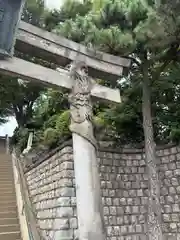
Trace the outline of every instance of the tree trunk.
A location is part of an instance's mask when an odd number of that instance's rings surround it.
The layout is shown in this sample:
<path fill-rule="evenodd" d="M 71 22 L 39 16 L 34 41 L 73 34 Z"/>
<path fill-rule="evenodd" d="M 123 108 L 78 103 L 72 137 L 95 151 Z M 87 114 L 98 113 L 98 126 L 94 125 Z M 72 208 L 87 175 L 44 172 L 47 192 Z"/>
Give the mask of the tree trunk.
<path fill-rule="evenodd" d="M 23 111 L 18 108 L 17 105 L 13 104 L 13 109 L 16 120 L 17 123 L 19 127 L 23 127 L 24 125 L 24 120 Z"/>
<path fill-rule="evenodd" d="M 148 173 L 149 195 L 148 202 L 148 207 L 147 222 L 148 232 L 147 230 L 148 238 L 150 240 L 163 240 L 162 230 L 161 215 L 160 192 L 160 187 L 157 169 L 156 164 L 156 152 L 154 139 L 153 128 L 152 120 L 151 109 L 150 83 L 148 75 L 148 69 L 146 66 L 143 73 L 144 77 L 143 82 L 143 94 L 142 103 L 143 121 L 143 125 L 145 141 L 145 154 L 146 162 Z"/>

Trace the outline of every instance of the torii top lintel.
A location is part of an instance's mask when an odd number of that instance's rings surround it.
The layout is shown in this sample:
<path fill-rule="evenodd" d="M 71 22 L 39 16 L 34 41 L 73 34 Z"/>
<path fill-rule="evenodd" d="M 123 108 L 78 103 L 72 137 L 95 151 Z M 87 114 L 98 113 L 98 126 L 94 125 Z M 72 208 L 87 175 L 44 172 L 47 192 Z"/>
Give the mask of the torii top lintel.
<path fill-rule="evenodd" d="M 115 56 L 91 49 L 72 41 L 34 26 L 25 22 L 21 21 L 19 27 L 17 34 L 17 38 L 15 47 L 18 51 L 30 54 L 34 56 L 40 57 L 46 60 L 49 60 L 56 63 L 60 66 L 64 67 L 72 61 L 77 60 L 84 61 L 88 67 L 90 76 L 97 78 L 111 80 L 117 80 L 119 76 L 121 76 L 124 68 L 128 68 L 130 65 L 130 60 L 128 59 Z"/>

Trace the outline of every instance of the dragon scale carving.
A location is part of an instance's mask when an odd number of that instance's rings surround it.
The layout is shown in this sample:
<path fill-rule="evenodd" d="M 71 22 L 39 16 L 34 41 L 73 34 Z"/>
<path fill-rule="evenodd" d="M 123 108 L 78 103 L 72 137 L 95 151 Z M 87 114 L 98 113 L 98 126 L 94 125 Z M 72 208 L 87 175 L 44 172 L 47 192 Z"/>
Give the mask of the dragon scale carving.
<path fill-rule="evenodd" d="M 86 65 L 82 62 L 73 62 L 69 67 L 69 73 L 71 78 L 73 79 L 74 83 L 71 94 L 69 96 L 69 100 L 71 112 L 71 121 L 70 128 L 71 132 L 73 132 L 83 137 L 89 141 L 95 146 L 96 146 L 96 141 L 94 136 L 93 125 L 92 121 L 93 113 L 91 99 L 91 91 L 93 83 L 91 78 L 88 75 L 88 69 Z"/>

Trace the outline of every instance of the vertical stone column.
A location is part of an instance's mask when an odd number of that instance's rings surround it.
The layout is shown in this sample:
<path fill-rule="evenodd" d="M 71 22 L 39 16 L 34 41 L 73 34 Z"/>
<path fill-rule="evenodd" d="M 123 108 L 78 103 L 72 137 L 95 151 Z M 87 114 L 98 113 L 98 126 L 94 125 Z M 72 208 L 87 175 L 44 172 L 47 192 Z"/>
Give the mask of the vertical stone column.
<path fill-rule="evenodd" d="M 7 135 L 6 134 L 5 141 L 6 154 L 9 154 L 10 153 L 10 149 L 9 136 Z"/>
<path fill-rule="evenodd" d="M 92 116 L 93 114 L 92 109 L 92 105 L 91 101 L 90 96 L 92 85 L 92 80 L 88 77 L 88 73 L 87 68 L 83 62 L 75 62 L 70 65 L 70 77 L 74 80 L 74 85 L 71 94 L 69 98 L 71 113 L 71 122 L 70 129 L 72 133 L 73 139 L 74 164 L 76 187 L 77 209 L 78 220 L 79 236 L 79 240 L 105 240 L 105 233 L 103 221 L 103 215 L 101 199 L 100 182 L 96 152 L 96 142 L 93 133 Z"/>

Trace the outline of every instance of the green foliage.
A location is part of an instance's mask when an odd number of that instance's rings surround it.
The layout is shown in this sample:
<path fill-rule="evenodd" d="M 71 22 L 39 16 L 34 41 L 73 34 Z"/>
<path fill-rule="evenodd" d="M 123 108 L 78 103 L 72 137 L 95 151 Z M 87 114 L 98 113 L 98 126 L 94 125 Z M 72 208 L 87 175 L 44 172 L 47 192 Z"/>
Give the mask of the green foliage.
<path fill-rule="evenodd" d="M 178 64 L 171 64 L 171 65 L 162 75 L 156 83 L 154 83 L 152 97 L 154 101 L 153 102 L 154 115 L 156 116 L 155 120 L 156 124 L 157 127 L 158 125 L 158 140 L 162 142 L 162 139 L 166 139 L 166 141 L 175 141 L 175 133 L 180 127 L 180 110 L 179 106 L 180 100 L 180 79 L 179 75 L 180 69 L 180 65 Z M 161 91 L 158 90 L 161 89 Z"/>
<path fill-rule="evenodd" d="M 42 94 L 38 99 L 37 103 L 35 107 L 34 118 L 35 121 L 39 123 L 40 126 L 44 125 L 44 127 L 55 127 L 55 125 L 51 126 L 48 124 L 53 124 L 53 123 L 56 119 L 57 114 L 61 113 L 64 109 L 65 110 L 70 107 L 69 106 L 66 92 L 58 91 L 50 89 L 46 89 L 48 90 Z"/>
<path fill-rule="evenodd" d="M 97 115 L 94 116 L 93 121 L 96 126 L 101 127 L 105 127 L 107 124 L 106 120 L 106 116 L 105 112 L 98 112 Z"/>
<path fill-rule="evenodd" d="M 51 148 L 52 147 L 57 143 L 58 139 L 58 133 L 56 129 L 51 128 L 47 128 L 44 132 L 44 136 L 43 143 Z"/>
<path fill-rule="evenodd" d="M 69 130 L 70 118 L 70 112 L 68 109 L 60 114 L 57 114 L 51 117 L 51 123 L 49 120 L 48 124 L 49 126 L 46 125 L 46 127 L 43 134 L 44 135 L 43 142 L 46 145 L 50 147 L 52 147 L 58 144 L 58 142 L 62 142 L 64 138 L 68 137 L 71 135 Z M 53 127 L 50 127 L 51 126 Z"/>
<path fill-rule="evenodd" d="M 180 126 L 177 128 L 175 128 L 171 129 L 171 132 L 170 137 L 172 141 L 176 143 L 180 143 Z"/>
<path fill-rule="evenodd" d="M 19 135 L 18 139 L 22 143 L 24 138 L 23 128 L 26 133 L 26 128 L 29 128 L 28 124 L 32 121 L 32 118 L 34 114 L 34 106 L 43 89 L 43 87 L 37 84 L 31 82 L 27 82 L 13 77 L 5 76 L 0 75 L 0 123 L 6 122 L 7 116 L 15 116 L 17 122 L 19 127 Z M 22 15 L 22 19 L 27 22 L 33 24 L 37 26 L 42 26 L 43 20 L 43 16 L 45 9 L 43 0 L 26 0 L 25 7 Z M 32 61 L 32 58 L 28 57 L 21 53 L 21 58 L 25 58 L 27 60 Z M 15 135 L 18 135 L 18 130 L 16 128 Z M 21 140 L 20 135 L 23 135 Z"/>
<path fill-rule="evenodd" d="M 20 79 L 10 77 L 6 76 L 0 76 L 0 123 L 5 123 L 8 116 L 15 116 L 18 126 L 14 133 L 14 137 L 13 138 L 12 143 L 18 146 L 18 148 L 22 150 L 26 147 L 27 143 L 28 135 L 29 137 L 28 129 L 31 129 L 32 119 L 34 115 L 34 107 L 38 98 L 43 90 L 42 86 L 32 83 L 20 80 Z"/>
<path fill-rule="evenodd" d="M 52 115 L 48 120 L 44 122 L 43 128 L 45 129 L 50 128 L 55 128 L 56 127 L 56 123 L 59 115 L 57 114 L 53 115 Z"/>
<path fill-rule="evenodd" d="M 6 76 L 1 76 L 0 79 L 0 96 L 1 102 L 5 111 L 9 113 L 9 115 L 14 115 L 19 126 L 21 127 L 25 127 L 31 119 L 33 115 L 33 108 L 36 101 L 40 95 L 40 94 L 43 89 L 40 85 L 29 82 L 23 81 L 19 79 Z"/>
<path fill-rule="evenodd" d="M 65 136 L 69 136 L 70 134 L 69 128 L 70 122 L 70 110 L 66 110 L 60 114 L 57 118 L 56 123 L 56 128 L 58 132 L 61 137 Z"/>
<path fill-rule="evenodd" d="M 162 91 L 163 93 L 165 87 L 170 88 L 167 83 L 167 80 L 163 79 L 161 75 L 166 69 L 170 62 L 175 60 L 178 61 L 179 43 L 179 27 L 180 22 L 178 17 L 179 1 L 173 4 L 168 2 L 158 5 L 155 1 L 127 0 L 108 0 L 104 1 L 93 1 L 94 10 L 90 11 L 83 17 L 77 15 L 75 19 L 68 19 L 63 23 L 59 24 L 55 29 L 56 33 L 63 35 L 68 38 L 73 40 L 115 55 L 129 56 L 132 60 L 132 68 L 125 85 L 121 83 L 117 85 L 121 88 L 121 94 L 123 98 L 123 103 L 115 108 L 110 107 L 110 109 L 105 111 L 106 120 L 118 134 L 118 138 L 122 143 L 135 142 L 142 142 L 144 138 L 142 119 L 142 110 L 141 106 L 142 98 L 142 83 L 144 80 L 144 68 L 148 65 L 148 75 L 151 83 L 152 91 L 152 109 L 155 137 L 157 142 L 167 139 L 171 140 L 170 115 L 167 117 L 170 108 L 168 105 L 168 111 L 163 107 Z M 171 88 L 172 93 L 176 85 L 173 84 Z M 162 93 L 159 89 L 160 81 L 161 82 Z M 169 82 L 173 81 L 168 74 Z M 169 100 L 165 99 L 167 106 Z M 177 104 L 173 101 L 173 107 Z M 102 107 L 100 111 L 104 111 Z M 168 13 L 168 8 L 171 9 Z"/>
<path fill-rule="evenodd" d="M 97 12 L 101 10 L 104 6 L 106 4 L 107 0 L 97 0 L 99 1 L 95 0 L 93 1 L 92 2 L 92 12 Z"/>
<path fill-rule="evenodd" d="M 27 0 L 25 4 L 24 10 L 22 16 L 22 20 L 26 22 L 30 23 L 36 26 L 42 26 L 43 22 L 44 15 L 45 11 L 45 5 L 44 0 Z"/>
<path fill-rule="evenodd" d="M 40 96 L 36 101 L 34 105 L 34 109 L 33 114 L 31 121 L 28 125 L 29 131 L 33 131 L 34 133 L 34 138 L 33 142 L 34 146 L 39 146 L 40 144 L 44 144 L 45 146 L 52 147 L 57 145 L 59 141 L 63 141 L 64 137 L 68 137 L 70 134 L 68 127 L 69 125 L 69 111 L 65 110 L 67 109 L 67 95 L 66 93 L 64 94 L 61 92 L 50 89 L 46 90 L 48 91 L 42 91 L 41 95 Z"/>
<path fill-rule="evenodd" d="M 92 6 L 91 1 L 86 0 L 84 3 L 79 2 L 81 1 L 75 0 L 66 0 L 62 6 L 60 12 L 60 13 L 62 17 L 62 21 L 66 20 L 67 19 L 74 19 L 77 15 L 81 16 L 85 16 L 91 9 Z"/>
<path fill-rule="evenodd" d="M 46 30 L 51 31 L 53 30 L 51 29 L 54 29 L 62 20 L 61 14 L 59 10 L 53 9 L 55 10 L 49 11 L 51 12 L 46 12 L 45 18 L 44 21 L 45 26 Z"/>
<path fill-rule="evenodd" d="M 119 56 L 123 56 L 131 58 L 132 62 L 132 67 L 127 77 L 114 84 L 106 81 L 100 80 L 101 84 L 111 86 L 115 85 L 120 89 L 123 102 L 117 106 L 104 104 L 97 102 L 94 108 L 94 115 L 95 133 L 98 132 L 101 137 L 110 136 L 121 142 L 121 144 L 140 143 L 144 141 L 142 109 L 142 84 L 144 81 L 146 73 L 150 81 L 151 98 L 152 108 L 152 119 L 154 127 L 154 135 L 157 143 L 161 143 L 173 141 L 179 141 L 180 137 L 179 131 L 180 127 L 180 96 L 179 77 L 180 67 L 177 63 L 180 59 L 180 19 L 179 14 L 180 4 L 179 0 L 174 1 L 164 0 L 162 3 L 157 1 L 127 0 L 104 0 L 84 1 L 83 4 L 74 0 L 66 0 L 61 9 L 50 12 L 45 11 L 45 26 L 47 30 L 56 32 L 58 34 L 91 47 Z M 47 146 L 56 146 L 64 137 L 70 135 L 68 127 L 69 121 L 69 106 L 67 98 L 67 92 L 61 92 L 50 89 L 35 100 L 30 128 L 35 130 L 35 143 L 43 142 Z M 41 12 L 36 4 L 37 11 Z M 37 20 L 36 13 L 34 19 Z M 43 16 L 42 12 L 39 16 Z"/>
<path fill-rule="evenodd" d="M 129 81 L 127 80 L 121 83 L 120 89 L 122 97 L 122 103 L 109 109 L 106 113 L 106 118 L 109 124 L 113 128 L 114 132 L 116 132 L 115 138 L 122 144 L 138 143 L 142 143 L 143 139 L 144 139 L 142 121 L 142 113 L 141 104 L 142 92 L 141 87 L 138 80 L 134 79 L 132 80 L 134 81 Z"/>
<path fill-rule="evenodd" d="M 99 48 L 104 51 L 119 55 L 127 55 L 131 53 L 135 53 L 137 54 L 136 58 L 142 57 L 144 50 L 148 50 L 151 58 L 170 47 L 172 43 L 175 44 L 175 38 L 178 34 L 178 24 L 176 19 L 176 24 L 169 20 L 168 19 L 164 20 L 164 15 L 157 8 L 155 4 L 147 4 L 146 2 L 139 0 L 131 0 L 133 1 L 125 0 L 121 1 L 117 0 L 106 0 L 102 5 L 99 12 L 95 12 L 91 11 L 84 17 L 77 15 L 75 19 L 72 20 L 68 18 L 62 25 L 62 23 L 56 27 L 56 32 L 75 41 L 85 43 L 91 43 L 94 47 Z M 171 24 L 167 30 L 167 24 Z M 97 4 L 102 1 L 97 1 Z"/>
<path fill-rule="evenodd" d="M 16 128 L 14 132 L 13 136 L 11 140 L 11 144 L 14 145 L 16 145 L 19 150 L 22 151 L 27 147 L 27 143 L 29 135 L 29 129 L 27 128 L 23 128 L 19 127 L 21 128 Z"/>
<path fill-rule="evenodd" d="M 82 3 L 80 1 L 76 0 L 65 0 L 60 10 L 52 10 L 52 11 L 47 13 L 45 19 L 45 23 L 46 29 L 50 31 L 56 27 L 56 25 L 60 24 L 65 21 L 65 20 L 70 19 L 72 20 L 76 18 L 76 16 L 85 16 L 90 10 L 92 6 L 92 4 L 90 0 L 87 0 Z"/>

